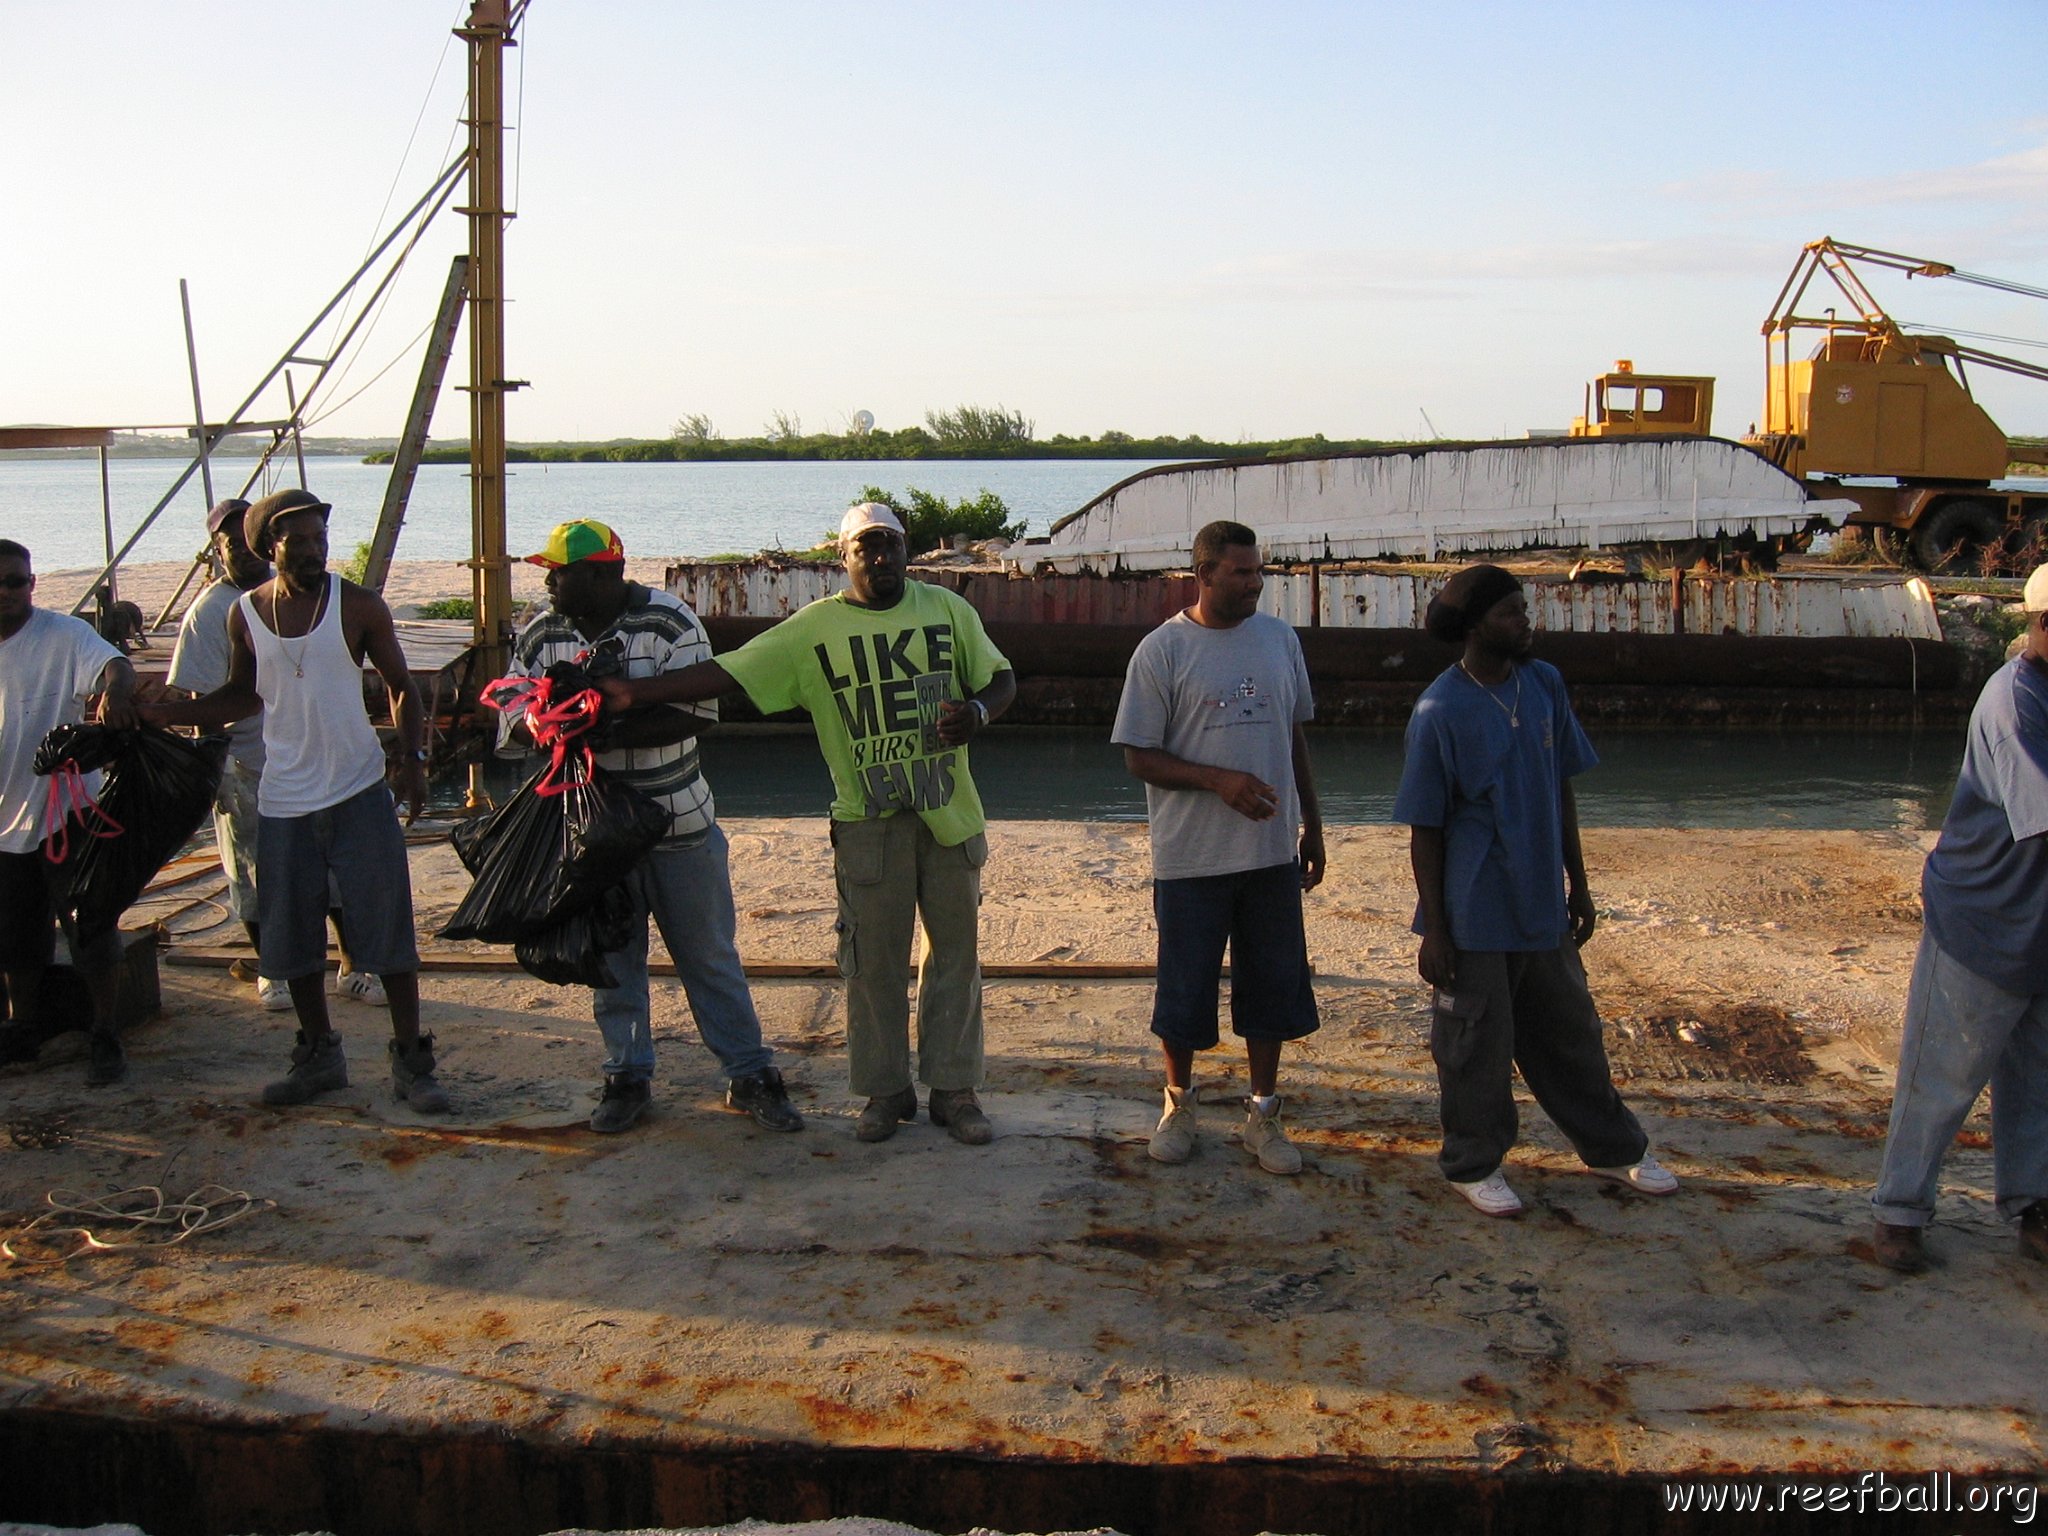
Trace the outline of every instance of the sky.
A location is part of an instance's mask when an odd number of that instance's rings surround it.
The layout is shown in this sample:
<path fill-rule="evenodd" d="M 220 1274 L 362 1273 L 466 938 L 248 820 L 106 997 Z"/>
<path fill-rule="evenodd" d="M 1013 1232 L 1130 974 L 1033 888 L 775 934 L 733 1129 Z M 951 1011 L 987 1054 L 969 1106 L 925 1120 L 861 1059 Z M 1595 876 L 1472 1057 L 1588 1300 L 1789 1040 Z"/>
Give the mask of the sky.
<path fill-rule="evenodd" d="M 700 412 L 725 436 L 757 435 L 778 415 L 837 432 L 861 409 L 892 429 L 964 403 L 1013 408 L 1052 434 L 1485 438 L 1568 424 L 1588 378 L 1626 356 L 1641 370 L 1718 375 L 1716 430 L 1738 436 L 1760 409 L 1763 319 L 1805 241 L 1825 235 L 2048 287 L 2048 98 L 2027 84 L 2048 41 L 2048 6 L 2034 0 L 1613 4 L 1007 3 L 695 4 L 672 0 L 532 0 L 507 78 L 516 217 L 505 234 L 512 439 L 648 437 Z M 177 284 L 188 280 L 204 404 L 216 419 L 242 399 L 460 146 L 463 3 L 378 0 L 322 7 L 265 0 L 0 0 L 0 423 L 182 423 L 193 415 Z M 395 435 L 418 371 L 413 346 L 467 233 L 449 212 L 420 241 L 355 361 L 318 395 L 316 434 Z M 1877 296 L 1908 324 L 2048 343 L 2048 302 L 1882 274 Z M 1978 395 L 2009 433 L 2048 433 L 2048 383 L 1978 372 Z M 435 436 L 466 435 L 465 397 L 449 391 Z M 2048 348 L 1979 343 L 2039 363 Z"/>

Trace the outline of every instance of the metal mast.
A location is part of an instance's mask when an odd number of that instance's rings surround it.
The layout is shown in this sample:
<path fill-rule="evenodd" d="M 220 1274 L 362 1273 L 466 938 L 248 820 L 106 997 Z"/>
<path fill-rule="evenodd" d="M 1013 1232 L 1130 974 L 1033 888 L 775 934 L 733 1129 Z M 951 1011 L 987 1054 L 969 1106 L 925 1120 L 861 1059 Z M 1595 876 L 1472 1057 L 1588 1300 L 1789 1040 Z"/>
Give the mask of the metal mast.
<path fill-rule="evenodd" d="M 505 499 L 505 395 L 517 385 L 504 377 L 503 234 L 508 215 L 504 207 L 503 57 L 526 0 L 474 0 L 466 24 L 455 32 L 467 43 L 469 58 L 469 185 L 467 206 L 461 210 L 469 220 L 470 461 L 472 485 L 473 642 L 482 679 L 501 676 L 507 664 L 512 613 Z"/>

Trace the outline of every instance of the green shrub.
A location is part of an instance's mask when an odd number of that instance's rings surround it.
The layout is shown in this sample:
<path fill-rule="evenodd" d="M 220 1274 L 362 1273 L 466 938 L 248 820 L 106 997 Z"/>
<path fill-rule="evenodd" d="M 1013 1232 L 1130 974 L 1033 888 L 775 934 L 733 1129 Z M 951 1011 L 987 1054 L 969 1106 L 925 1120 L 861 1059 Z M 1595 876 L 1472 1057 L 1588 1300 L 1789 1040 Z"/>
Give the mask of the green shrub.
<path fill-rule="evenodd" d="M 420 605 L 417 616 L 423 619 L 444 620 L 472 620 L 475 615 L 474 600 L 467 598 L 448 598 L 433 601 Z"/>
<path fill-rule="evenodd" d="M 915 487 L 908 487 L 903 500 L 877 487 L 867 486 L 861 491 L 861 500 L 888 505 L 904 524 L 912 557 L 949 544 L 955 536 L 963 535 L 973 542 L 996 538 L 1014 541 L 1024 534 L 1025 520 L 1010 518 L 1010 510 L 998 494 L 984 489 L 978 497 L 953 502 Z"/>
<path fill-rule="evenodd" d="M 372 552 L 371 544 L 366 541 L 357 544 L 351 554 L 335 571 L 346 580 L 362 585 L 366 580 L 368 563 Z"/>

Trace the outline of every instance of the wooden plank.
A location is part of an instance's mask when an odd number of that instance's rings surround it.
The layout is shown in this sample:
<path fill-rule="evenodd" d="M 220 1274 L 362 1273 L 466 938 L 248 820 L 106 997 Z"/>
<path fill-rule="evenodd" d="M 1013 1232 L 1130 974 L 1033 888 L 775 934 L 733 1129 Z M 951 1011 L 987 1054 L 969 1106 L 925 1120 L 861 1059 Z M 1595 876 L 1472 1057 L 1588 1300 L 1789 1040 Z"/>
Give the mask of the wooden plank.
<path fill-rule="evenodd" d="M 1134 962 L 1039 961 L 1022 963 L 984 963 L 981 968 L 984 980 L 1148 980 L 1157 974 L 1153 964 Z M 425 955 L 419 966 L 423 973 L 466 974 L 512 974 L 522 970 L 508 954 L 485 955 Z M 762 979 L 838 979 L 839 971 L 835 962 L 775 961 L 742 961 L 747 976 Z M 225 968 L 237 959 L 249 959 L 249 949 L 178 948 L 165 951 L 164 962 L 175 966 L 198 968 Z M 673 962 L 649 962 L 650 975 L 675 976 Z"/>

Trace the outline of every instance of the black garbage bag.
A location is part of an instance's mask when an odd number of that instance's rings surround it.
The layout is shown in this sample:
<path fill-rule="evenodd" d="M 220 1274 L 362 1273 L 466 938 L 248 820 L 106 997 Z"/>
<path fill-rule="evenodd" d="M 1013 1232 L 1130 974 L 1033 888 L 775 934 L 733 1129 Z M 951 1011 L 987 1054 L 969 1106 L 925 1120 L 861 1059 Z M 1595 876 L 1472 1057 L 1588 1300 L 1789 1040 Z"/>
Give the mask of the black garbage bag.
<path fill-rule="evenodd" d="M 458 828 L 452 837 L 459 858 L 474 876 L 474 883 L 437 937 L 513 944 L 538 935 L 592 906 L 606 890 L 617 885 L 670 827 L 670 813 L 651 798 L 598 769 L 573 766 L 569 788 L 552 795 L 539 792 L 556 770 L 542 770 L 491 816 Z"/>
<path fill-rule="evenodd" d="M 228 748 L 226 736 L 208 736 L 195 742 L 157 727 L 126 729 L 81 724 L 55 727 L 38 747 L 33 767 L 60 784 L 98 766 L 106 770 L 97 798 L 98 816 L 87 809 L 74 820 L 67 805 L 65 823 L 49 828 L 44 845 L 56 908 L 82 943 L 111 931 L 159 870 L 197 830 L 211 810 Z"/>
<path fill-rule="evenodd" d="M 617 885 L 672 828 L 671 812 L 649 796 L 600 769 L 593 769 L 588 777 L 563 792 L 565 837 L 557 880 L 560 910 L 567 911 L 590 905 L 605 891 Z"/>
<path fill-rule="evenodd" d="M 624 888 L 615 885 L 601 893 L 593 905 L 514 946 L 515 958 L 522 968 L 538 979 L 556 985 L 607 988 L 617 985 L 617 978 L 604 961 L 604 954 L 624 947 L 631 935 L 632 903 Z"/>

